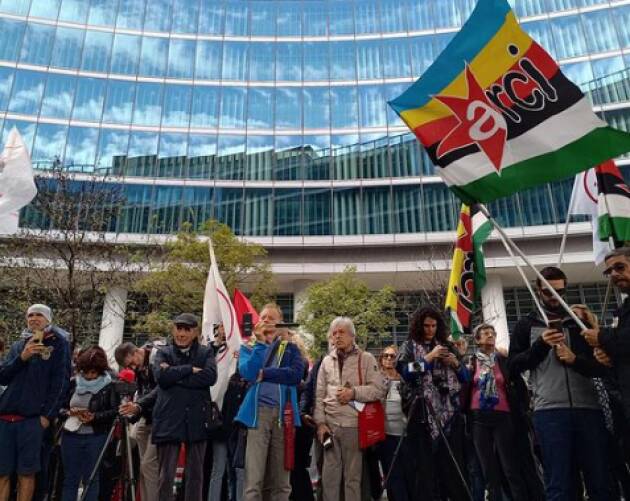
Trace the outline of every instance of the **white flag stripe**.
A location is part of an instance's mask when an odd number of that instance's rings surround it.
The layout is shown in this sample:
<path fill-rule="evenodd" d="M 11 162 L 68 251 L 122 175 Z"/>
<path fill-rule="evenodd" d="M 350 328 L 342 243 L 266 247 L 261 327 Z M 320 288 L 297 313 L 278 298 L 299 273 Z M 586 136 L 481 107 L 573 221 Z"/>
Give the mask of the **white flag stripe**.
<path fill-rule="evenodd" d="M 30 156 L 25 144 L 15 126 L 9 133 L 3 152 L 0 157 L 3 167 L 0 173 L 0 234 L 12 234 L 17 231 L 18 225 L 19 210 L 30 203 L 37 193 Z"/>
<path fill-rule="evenodd" d="M 599 207 L 598 214 L 599 216 L 608 215 L 611 217 L 619 217 L 626 218 L 630 217 L 630 198 L 616 194 L 608 194 L 606 195 L 599 193 Z"/>

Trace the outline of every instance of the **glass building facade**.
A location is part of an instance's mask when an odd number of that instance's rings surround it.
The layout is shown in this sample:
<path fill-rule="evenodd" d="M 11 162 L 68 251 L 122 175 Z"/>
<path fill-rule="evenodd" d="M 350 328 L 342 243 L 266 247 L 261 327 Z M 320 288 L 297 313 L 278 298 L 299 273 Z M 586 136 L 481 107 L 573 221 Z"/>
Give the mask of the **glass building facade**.
<path fill-rule="evenodd" d="M 426 155 L 385 101 L 398 95 L 426 69 L 453 36 L 474 7 L 474 0 L 0 0 L 0 127 L 4 138 L 14 125 L 23 135 L 38 169 L 44 172 L 56 158 L 80 174 L 107 174 L 123 193 L 125 202 L 110 229 L 118 233 L 173 233 L 186 221 L 196 225 L 212 217 L 230 225 L 237 234 L 248 236 L 354 235 L 453 231 L 459 204 L 438 179 Z M 513 5 L 525 29 L 559 61 L 567 75 L 591 94 L 594 105 L 613 126 L 630 129 L 630 111 L 622 104 L 630 99 L 629 75 L 623 71 L 630 61 L 630 5 L 625 1 L 575 0 L 513 0 Z M 492 210 L 506 226 L 556 224 L 564 219 L 572 181 L 536 188 L 495 204 Z M 24 226 L 46 227 L 47 221 L 30 208 L 21 217 Z"/>

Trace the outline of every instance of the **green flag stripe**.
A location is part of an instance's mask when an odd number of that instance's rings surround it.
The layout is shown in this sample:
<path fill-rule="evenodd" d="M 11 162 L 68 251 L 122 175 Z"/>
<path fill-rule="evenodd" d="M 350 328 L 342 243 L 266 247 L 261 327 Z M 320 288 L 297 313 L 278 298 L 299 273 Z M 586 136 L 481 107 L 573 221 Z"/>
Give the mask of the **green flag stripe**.
<path fill-rule="evenodd" d="M 630 241 L 630 213 L 627 217 L 611 217 L 606 215 L 598 217 L 598 233 L 600 240 L 606 240 L 611 236 L 618 241 Z"/>

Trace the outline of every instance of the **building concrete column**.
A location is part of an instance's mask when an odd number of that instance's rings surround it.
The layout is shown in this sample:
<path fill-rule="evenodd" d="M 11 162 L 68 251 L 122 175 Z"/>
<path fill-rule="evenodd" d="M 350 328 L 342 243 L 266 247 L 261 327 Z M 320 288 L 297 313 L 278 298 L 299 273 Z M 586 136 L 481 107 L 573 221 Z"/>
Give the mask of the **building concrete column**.
<path fill-rule="evenodd" d="M 114 349 L 121 344 L 123 339 L 124 327 L 128 293 L 127 289 L 119 287 L 114 287 L 107 291 L 104 302 L 100 334 L 99 337 L 99 345 L 106 351 L 110 365 L 113 368 L 117 367 L 114 357 Z"/>
<path fill-rule="evenodd" d="M 484 322 L 491 323 L 495 328 L 497 335 L 497 339 L 496 343 L 497 347 L 509 348 L 509 333 L 507 321 L 503 291 L 502 280 L 500 276 L 496 275 L 488 275 L 486 284 L 482 290 L 482 306 Z"/>

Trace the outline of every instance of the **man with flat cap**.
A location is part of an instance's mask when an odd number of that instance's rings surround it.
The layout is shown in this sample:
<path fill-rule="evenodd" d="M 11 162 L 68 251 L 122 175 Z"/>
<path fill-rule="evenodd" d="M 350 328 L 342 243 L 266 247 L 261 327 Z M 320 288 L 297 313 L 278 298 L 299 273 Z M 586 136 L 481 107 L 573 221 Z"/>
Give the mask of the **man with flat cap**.
<path fill-rule="evenodd" d="M 156 355 L 153 368 L 155 379 L 158 385 L 157 398 L 153 413 L 152 442 L 157 445 L 159 468 L 159 501 L 173 501 L 173 485 L 179 452 L 182 443 L 186 445 L 185 501 L 202 501 L 203 467 L 209 422 L 211 400 L 209 387 L 216 382 L 217 377 L 216 364 L 212 348 L 199 344 L 199 325 L 196 317 L 189 313 L 184 313 L 173 319 L 172 340 L 166 347 L 160 347 Z"/>
<path fill-rule="evenodd" d="M 52 311 L 47 305 L 35 304 L 28 308 L 26 315 L 26 327 L 19 340 L 14 343 L 5 359 L 0 365 L 0 385 L 7 387 L 0 397 L 0 474 L 0 501 L 9 500 L 10 476 L 16 473 L 18 480 L 18 500 L 25 501 L 32 499 L 35 490 L 36 474 L 40 472 L 42 464 L 41 452 L 44 433 L 56 417 L 65 396 L 70 379 L 71 365 L 70 348 L 66 332 L 52 325 Z"/>

